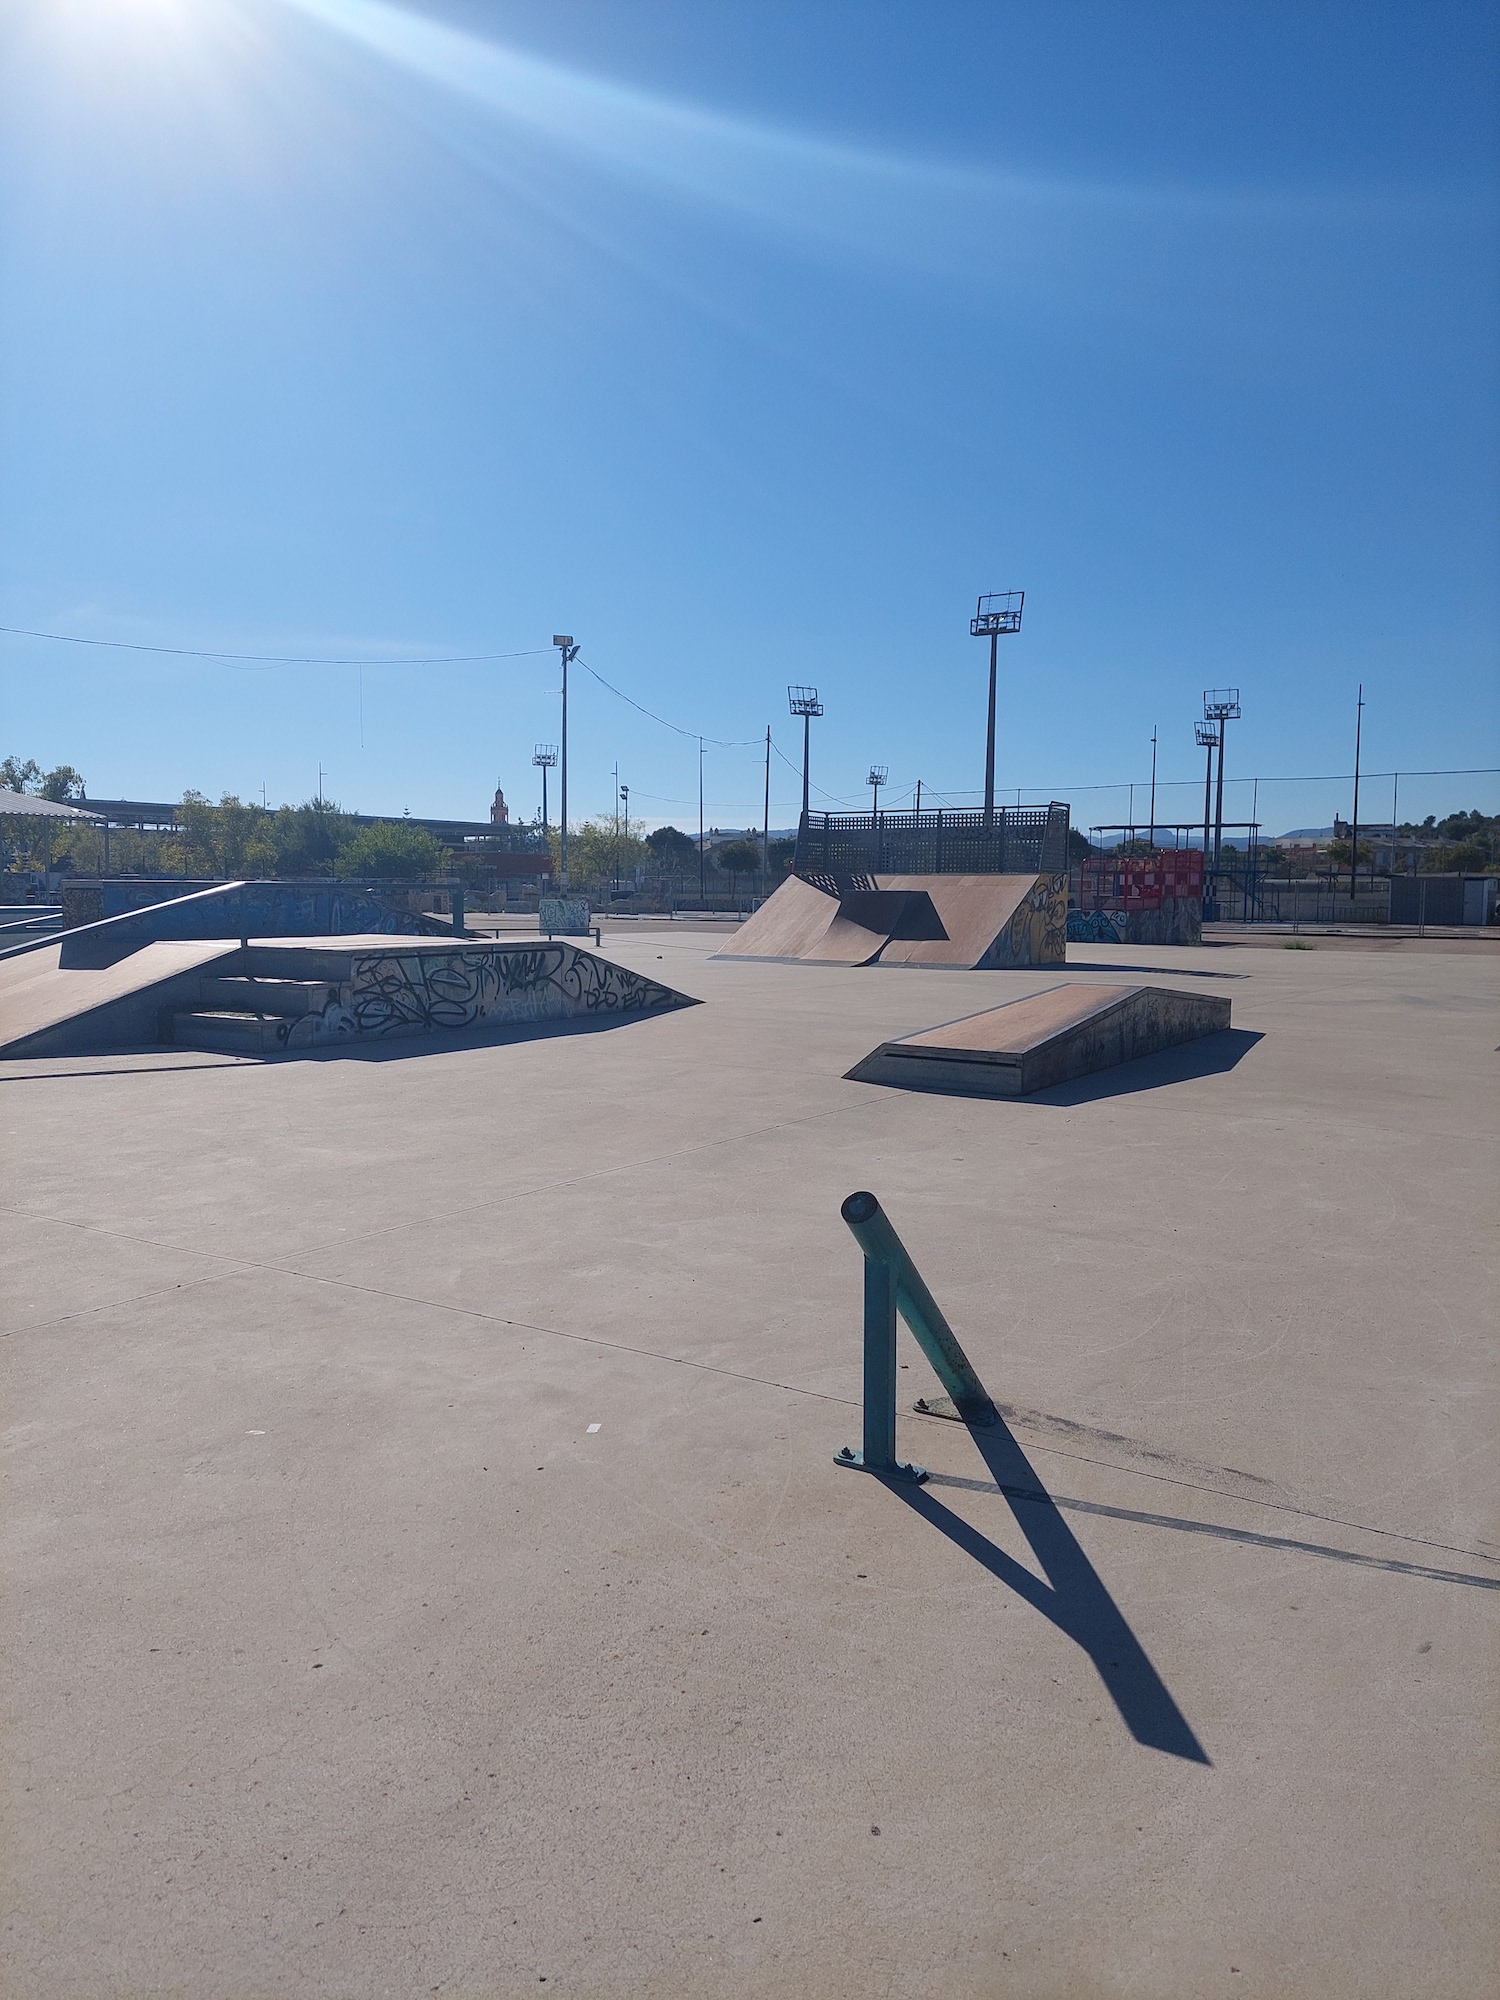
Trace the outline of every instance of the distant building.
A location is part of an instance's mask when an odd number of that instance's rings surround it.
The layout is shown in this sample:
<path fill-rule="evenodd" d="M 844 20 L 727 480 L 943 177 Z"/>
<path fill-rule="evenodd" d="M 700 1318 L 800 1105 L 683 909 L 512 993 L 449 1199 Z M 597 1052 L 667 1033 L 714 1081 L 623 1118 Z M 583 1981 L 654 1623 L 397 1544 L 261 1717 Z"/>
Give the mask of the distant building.
<path fill-rule="evenodd" d="M 503 792 L 498 785 L 490 811 L 490 822 L 494 825 L 507 825 L 509 821 L 509 813 Z"/>

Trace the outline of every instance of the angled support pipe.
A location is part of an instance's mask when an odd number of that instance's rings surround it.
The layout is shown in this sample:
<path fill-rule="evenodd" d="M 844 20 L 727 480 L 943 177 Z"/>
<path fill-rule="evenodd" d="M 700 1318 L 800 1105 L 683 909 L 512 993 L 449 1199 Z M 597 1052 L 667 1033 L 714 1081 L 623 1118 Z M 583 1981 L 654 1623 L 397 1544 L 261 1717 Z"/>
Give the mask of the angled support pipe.
<path fill-rule="evenodd" d="M 917 1407 L 925 1414 L 947 1416 L 971 1424 L 987 1425 L 997 1420 L 994 1405 L 874 1194 L 861 1190 L 846 1198 L 840 1212 L 864 1254 L 864 1403 L 863 1452 L 846 1447 L 836 1455 L 836 1462 L 885 1475 L 922 1481 L 927 1476 L 924 1468 L 899 1462 L 895 1455 L 895 1321 L 899 1311 L 948 1394 L 938 1402 L 919 1401 Z"/>

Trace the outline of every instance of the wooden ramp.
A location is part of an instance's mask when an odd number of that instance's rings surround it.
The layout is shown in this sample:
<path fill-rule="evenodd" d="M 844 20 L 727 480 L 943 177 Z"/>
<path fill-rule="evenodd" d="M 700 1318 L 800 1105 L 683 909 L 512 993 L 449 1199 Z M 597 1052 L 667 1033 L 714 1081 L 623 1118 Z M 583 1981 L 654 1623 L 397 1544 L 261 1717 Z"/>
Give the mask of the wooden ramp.
<path fill-rule="evenodd" d="M 1067 879 L 1046 875 L 944 875 L 884 875 L 856 878 L 834 889 L 794 876 L 784 883 L 715 956 L 851 966 L 874 964 L 989 969 L 1065 963 Z"/>
<path fill-rule="evenodd" d="M 846 1075 L 852 1080 L 965 1095 L 1021 1096 L 1229 1028 L 1231 1001 L 1162 987 L 1066 983 L 998 1007 L 878 1046 Z"/>

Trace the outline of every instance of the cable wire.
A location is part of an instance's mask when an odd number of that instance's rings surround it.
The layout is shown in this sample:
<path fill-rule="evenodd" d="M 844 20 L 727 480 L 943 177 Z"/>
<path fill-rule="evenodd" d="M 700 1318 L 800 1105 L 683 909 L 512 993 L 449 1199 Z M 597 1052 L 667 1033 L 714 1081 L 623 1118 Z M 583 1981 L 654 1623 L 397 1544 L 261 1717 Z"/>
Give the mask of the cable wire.
<path fill-rule="evenodd" d="M 0 634 L 31 637 L 58 643 L 227 662 L 237 661 L 273 665 L 384 667 L 409 667 L 480 663 L 539 656 L 552 652 L 550 646 L 511 652 L 473 655 L 381 658 L 330 656 L 276 656 L 108 640 L 0 625 Z"/>

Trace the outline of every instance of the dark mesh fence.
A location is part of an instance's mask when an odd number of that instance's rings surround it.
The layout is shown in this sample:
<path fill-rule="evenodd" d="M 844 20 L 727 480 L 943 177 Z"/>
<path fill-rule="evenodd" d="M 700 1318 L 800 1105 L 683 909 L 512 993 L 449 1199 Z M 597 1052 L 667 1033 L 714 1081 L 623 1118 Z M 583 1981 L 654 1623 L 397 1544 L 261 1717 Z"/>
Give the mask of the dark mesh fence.
<path fill-rule="evenodd" d="M 986 874 L 1067 873 L 1070 806 L 1055 802 L 1045 807 L 998 809 L 988 824 L 981 809 L 867 814 L 805 813 L 800 822 L 794 865 L 799 876 L 832 878 L 877 874 Z"/>

